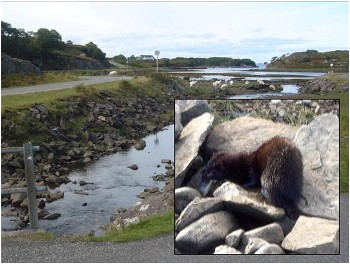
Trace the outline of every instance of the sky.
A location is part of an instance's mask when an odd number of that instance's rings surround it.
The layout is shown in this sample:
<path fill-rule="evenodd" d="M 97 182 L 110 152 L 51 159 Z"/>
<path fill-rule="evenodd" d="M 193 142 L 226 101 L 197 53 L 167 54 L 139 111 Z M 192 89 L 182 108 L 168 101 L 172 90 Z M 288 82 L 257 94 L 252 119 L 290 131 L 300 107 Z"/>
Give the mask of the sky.
<path fill-rule="evenodd" d="M 84 45 L 92 41 L 109 57 L 121 54 L 126 56 L 146 54 L 154 55 L 156 50 L 160 50 L 160 58 L 189 57 L 208 57 L 221 56 L 244 59 L 249 58 L 256 62 L 270 62 L 272 57 L 290 53 L 312 49 L 324 51 L 349 49 L 349 2 L 187 2 L 180 2 L 1 2 L 2 20 L 17 28 L 22 28 L 26 31 L 36 31 L 40 28 L 54 29 L 60 33 L 63 41 L 71 40 L 76 44 Z"/>

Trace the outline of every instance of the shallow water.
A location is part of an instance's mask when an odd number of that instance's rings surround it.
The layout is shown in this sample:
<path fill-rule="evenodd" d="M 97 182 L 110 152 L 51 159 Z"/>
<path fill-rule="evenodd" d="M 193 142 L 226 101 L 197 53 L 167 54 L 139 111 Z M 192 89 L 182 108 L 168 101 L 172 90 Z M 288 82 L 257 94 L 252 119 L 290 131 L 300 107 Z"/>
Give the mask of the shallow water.
<path fill-rule="evenodd" d="M 88 234 L 90 230 L 95 230 L 95 235 L 99 235 L 103 233 L 99 228 L 103 225 L 108 224 L 112 215 L 116 213 L 118 208 L 122 207 L 127 208 L 131 206 L 139 200 L 136 196 L 146 188 L 156 186 L 160 188 L 164 188 L 164 182 L 160 182 L 154 181 L 151 177 L 158 174 L 165 173 L 164 164 L 160 164 L 162 159 L 169 159 L 174 160 L 174 132 L 173 125 L 167 127 L 162 131 L 156 134 L 150 135 L 145 138 L 146 146 L 144 150 L 138 151 L 132 147 L 128 151 L 118 152 L 112 155 L 104 157 L 88 166 L 83 170 L 78 170 L 71 173 L 68 177 L 73 181 L 77 181 L 77 184 L 70 183 L 55 189 L 54 191 L 64 191 L 64 198 L 51 203 L 47 203 L 45 209 L 52 213 L 59 213 L 62 215 L 56 220 L 39 220 L 39 228 L 43 228 L 55 234 L 60 235 L 74 234 L 79 235 Z M 10 228 L 14 226 L 9 217 L 2 217 L 2 228 Z M 138 170 L 132 170 L 126 167 L 133 164 L 138 164 Z M 73 190 L 81 190 L 89 194 L 87 195 L 75 194 Z M 81 180 L 91 183 L 83 186 L 78 185 Z"/>
<path fill-rule="evenodd" d="M 249 94 L 232 96 L 228 99 L 266 99 L 272 96 L 280 96 L 289 94 L 293 95 L 294 94 L 298 94 L 298 92 L 299 86 L 292 84 L 288 84 L 284 85 L 281 85 L 283 89 L 281 92 L 271 92 L 267 93 Z"/>

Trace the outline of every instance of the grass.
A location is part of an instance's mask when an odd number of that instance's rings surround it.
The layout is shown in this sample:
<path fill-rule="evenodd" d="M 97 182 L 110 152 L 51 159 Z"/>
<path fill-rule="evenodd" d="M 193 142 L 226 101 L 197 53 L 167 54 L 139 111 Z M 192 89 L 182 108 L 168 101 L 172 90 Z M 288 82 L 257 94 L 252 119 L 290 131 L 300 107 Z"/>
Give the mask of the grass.
<path fill-rule="evenodd" d="M 97 236 L 71 236 L 67 239 L 72 242 L 80 241 L 101 242 L 107 242 L 124 243 L 143 239 L 147 239 L 167 234 L 172 234 L 174 231 L 174 211 L 171 211 L 163 215 L 157 215 L 151 216 L 141 220 L 140 223 L 132 224 L 122 229 L 112 229 L 103 236 L 95 237 Z"/>
<path fill-rule="evenodd" d="M 5 74 L 2 76 L 1 83 L 1 87 L 3 88 L 14 87 L 19 87 L 33 85 L 49 83 L 68 81 L 75 80 L 77 79 L 77 76 L 65 71 L 63 72 L 49 72 L 41 74 L 23 74 L 19 73 L 15 74 Z"/>

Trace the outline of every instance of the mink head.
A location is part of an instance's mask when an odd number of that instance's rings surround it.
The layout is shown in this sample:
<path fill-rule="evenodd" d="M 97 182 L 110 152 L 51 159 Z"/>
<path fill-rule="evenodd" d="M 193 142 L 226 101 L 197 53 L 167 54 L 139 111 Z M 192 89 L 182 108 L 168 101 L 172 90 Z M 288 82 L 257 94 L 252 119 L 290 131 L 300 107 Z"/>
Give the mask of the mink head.
<path fill-rule="evenodd" d="M 201 182 L 199 186 L 198 185 L 198 190 L 204 195 L 205 195 L 209 192 L 212 182 L 216 180 L 220 180 L 224 178 L 225 178 L 225 172 L 226 172 L 222 157 L 226 154 L 224 153 L 215 153 L 211 158 L 204 168 L 202 170 L 200 174 Z"/>

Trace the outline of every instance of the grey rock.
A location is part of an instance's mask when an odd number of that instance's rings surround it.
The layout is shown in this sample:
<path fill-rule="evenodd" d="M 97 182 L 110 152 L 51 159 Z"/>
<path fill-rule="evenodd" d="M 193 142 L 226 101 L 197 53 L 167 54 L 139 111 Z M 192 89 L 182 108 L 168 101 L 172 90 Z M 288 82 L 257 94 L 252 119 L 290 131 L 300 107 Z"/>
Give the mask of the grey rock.
<path fill-rule="evenodd" d="M 239 245 L 241 238 L 244 233 L 244 230 L 242 229 L 238 229 L 227 235 L 225 240 L 225 244 L 231 247 L 235 248 Z"/>
<path fill-rule="evenodd" d="M 40 69 L 30 62 L 28 61 L 15 58 L 13 58 L 5 54 L 1 54 L 1 72 L 2 74 L 9 73 L 27 73 L 40 74 L 42 73 Z"/>
<path fill-rule="evenodd" d="M 187 207 L 183 210 L 180 216 L 177 220 L 175 224 L 175 229 L 176 231 L 180 231 L 186 227 L 187 226 L 196 221 L 205 215 L 223 210 L 224 209 L 224 205 L 222 201 L 216 198 L 202 198 L 196 197 L 193 201 L 189 203 Z M 175 199 L 175 204 L 177 203 Z"/>
<path fill-rule="evenodd" d="M 217 247 L 216 246 L 214 254 L 242 254 L 241 252 L 234 248 L 226 245 L 221 245 Z"/>
<path fill-rule="evenodd" d="M 129 166 L 127 167 L 133 170 L 138 170 L 138 165 L 137 164 L 134 164 Z"/>
<path fill-rule="evenodd" d="M 201 253 L 213 253 L 215 248 L 224 242 L 226 235 L 236 228 L 238 228 L 238 224 L 233 215 L 225 211 L 221 211 L 215 213 L 206 215 L 195 222 L 191 224 L 185 228 L 176 236 L 175 243 L 175 247 L 182 253 L 188 253 L 192 254 Z"/>
<path fill-rule="evenodd" d="M 183 129 L 183 127 L 181 121 L 181 110 L 179 106 L 175 102 L 175 141 L 177 141 L 180 137 L 181 133 Z"/>
<path fill-rule="evenodd" d="M 261 238 L 270 243 L 281 244 L 284 238 L 283 230 L 282 229 L 280 225 L 276 223 L 273 223 L 257 228 L 248 231 L 243 234 L 242 241 L 247 240 L 252 237 L 256 237 Z"/>
<path fill-rule="evenodd" d="M 207 155 L 211 155 L 213 152 L 222 151 L 234 154 L 242 152 L 252 152 L 254 151 L 265 142 L 277 135 L 293 139 L 298 129 L 298 128 L 289 125 L 278 123 L 268 120 L 246 116 L 244 116 L 218 125 L 214 128 L 208 137 L 205 147 L 205 151 Z"/>
<path fill-rule="evenodd" d="M 242 213 L 242 214 L 266 221 L 267 220 L 271 221 L 275 221 L 280 219 L 286 214 L 282 208 L 278 208 L 266 202 L 262 202 L 261 194 L 244 189 L 240 186 L 234 183 L 227 181 L 218 188 L 215 191 L 213 195 L 218 198 L 226 202 L 226 205 L 234 212 Z"/>
<path fill-rule="evenodd" d="M 176 104 L 180 107 L 181 111 L 181 122 L 184 127 L 194 118 L 199 116 L 207 112 L 211 112 L 211 108 L 206 100 L 176 100 Z"/>
<path fill-rule="evenodd" d="M 196 190 L 192 188 L 188 187 L 183 187 L 175 189 L 175 213 L 180 214 L 183 210 L 191 201 L 197 197 L 201 197 L 201 194 Z"/>
<path fill-rule="evenodd" d="M 263 246 L 254 253 L 256 254 L 285 254 L 285 253 L 278 245 L 274 244 L 270 244 Z"/>
<path fill-rule="evenodd" d="M 309 215 L 338 219 L 339 215 L 339 120 L 337 116 L 333 114 L 326 114 L 316 117 L 309 125 L 300 127 L 297 133 L 294 141 L 299 148 L 303 156 L 304 170 L 303 195 L 307 202 L 299 204 L 300 209 L 305 213 Z"/>
<path fill-rule="evenodd" d="M 239 246 L 244 248 L 244 254 L 253 254 L 261 248 L 265 246 L 269 245 L 269 243 L 263 239 L 255 237 L 250 237 L 252 238 L 248 238 L 247 242 Z"/>
<path fill-rule="evenodd" d="M 53 213 L 49 214 L 43 217 L 43 220 L 55 220 L 61 216 L 61 214 L 59 213 Z"/>
<path fill-rule="evenodd" d="M 146 146 L 146 141 L 142 140 L 141 140 L 137 142 L 134 146 L 135 149 L 139 151 L 144 149 Z"/>
<path fill-rule="evenodd" d="M 189 123 L 185 126 L 178 141 L 175 145 L 175 187 L 177 188 L 181 186 L 183 181 L 186 174 L 186 170 L 191 162 L 198 154 L 199 149 L 205 140 L 208 134 L 212 127 L 212 123 L 214 119 L 213 115 L 209 113 L 205 113 L 200 116 L 195 118 Z"/>
<path fill-rule="evenodd" d="M 282 248 L 291 251 L 296 252 L 300 254 L 339 254 L 339 221 L 335 220 L 331 220 L 313 217 L 300 216 L 297 221 L 293 229 L 284 239 L 282 244 Z"/>

